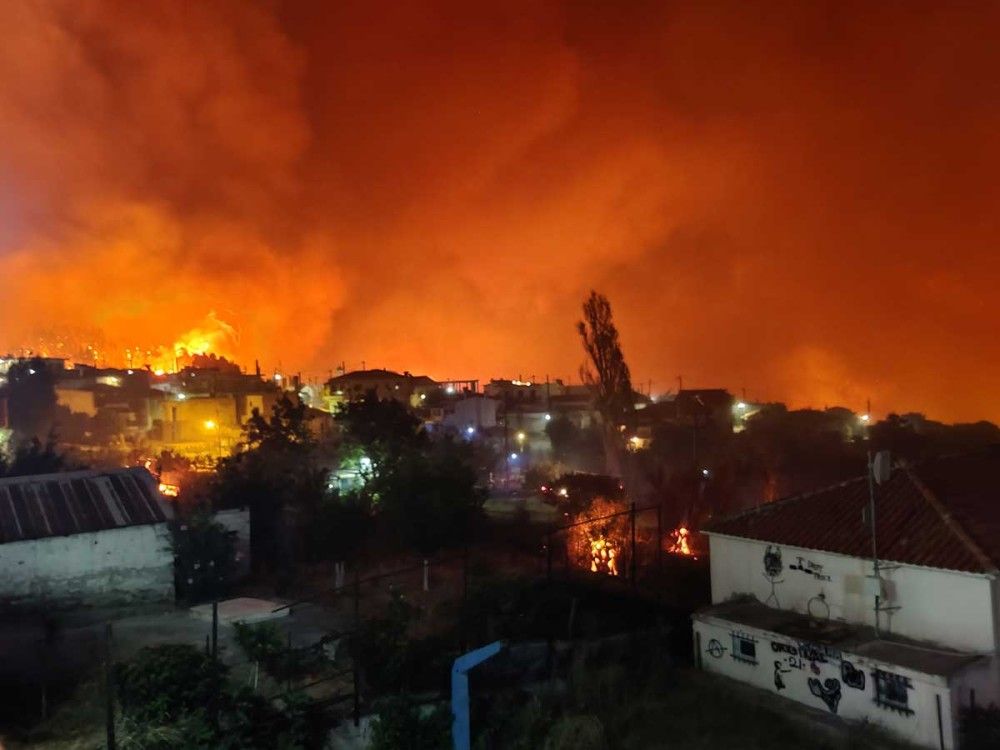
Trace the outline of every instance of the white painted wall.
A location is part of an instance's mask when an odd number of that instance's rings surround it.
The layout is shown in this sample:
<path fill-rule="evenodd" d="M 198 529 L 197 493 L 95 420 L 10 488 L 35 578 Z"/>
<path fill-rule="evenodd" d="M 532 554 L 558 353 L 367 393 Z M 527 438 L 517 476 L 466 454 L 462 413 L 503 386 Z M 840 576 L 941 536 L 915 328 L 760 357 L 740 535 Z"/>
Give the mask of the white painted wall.
<path fill-rule="evenodd" d="M 736 594 L 751 594 L 771 607 L 824 617 L 829 606 L 829 619 L 874 625 L 874 598 L 871 588 L 872 565 L 870 560 L 711 534 L 710 538 L 712 599 L 714 603 L 726 601 Z M 893 613 L 880 615 L 884 631 L 957 649 L 986 654 L 995 652 L 998 644 L 994 596 L 997 587 L 992 577 L 906 565 L 884 571 L 885 589 L 891 604 L 900 608 Z M 764 555 L 769 546 L 781 551 L 782 569 L 773 586 L 765 574 Z M 825 604 L 817 598 L 820 593 L 825 594 Z M 797 570 L 801 562 L 808 571 Z"/>
<path fill-rule="evenodd" d="M 54 602 L 118 603 L 127 601 L 172 599 L 174 595 L 173 558 L 166 524 L 127 527 L 94 532 L 0 544 L 0 601 L 27 605 Z"/>
<path fill-rule="evenodd" d="M 786 637 L 727 622 L 718 618 L 696 615 L 694 621 L 696 655 L 705 670 L 726 676 L 849 720 L 867 720 L 913 743 L 932 748 L 940 748 L 940 730 L 944 738 L 944 747 L 950 750 L 956 746 L 957 723 L 953 718 L 951 693 L 943 678 L 931 676 L 846 653 L 828 652 L 820 662 L 804 660 L 800 643 Z M 876 704 L 873 672 L 876 668 L 908 678 L 912 687 L 908 688 L 908 704 L 913 714 L 904 714 Z M 745 634 L 755 640 L 756 664 L 733 659 L 733 631 Z M 810 678 L 825 686 L 827 680 L 835 680 L 841 697 L 834 708 L 810 690 Z M 864 674 L 864 689 L 844 684 L 842 661 Z M 940 699 L 942 724 L 939 730 L 936 696 Z M 778 671 L 783 688 L 778 689 L 775 676 Z"/>

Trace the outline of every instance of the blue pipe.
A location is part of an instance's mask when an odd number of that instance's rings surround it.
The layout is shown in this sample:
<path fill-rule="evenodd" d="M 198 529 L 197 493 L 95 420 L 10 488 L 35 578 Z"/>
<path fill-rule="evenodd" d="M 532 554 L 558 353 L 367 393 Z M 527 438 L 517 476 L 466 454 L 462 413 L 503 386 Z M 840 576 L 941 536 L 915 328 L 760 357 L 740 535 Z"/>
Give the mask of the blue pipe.
<path fill-rule="evenodd" d="M 494 656 L 501 651 L 504 645 L 502 641 L 498 641 L 462 655 L 455 659 L 451 673 L 453 725 L 452 732 L 454 750 L 471 750 L 470 701 L 468 678 L 468 672 L 476 666 Z"/>

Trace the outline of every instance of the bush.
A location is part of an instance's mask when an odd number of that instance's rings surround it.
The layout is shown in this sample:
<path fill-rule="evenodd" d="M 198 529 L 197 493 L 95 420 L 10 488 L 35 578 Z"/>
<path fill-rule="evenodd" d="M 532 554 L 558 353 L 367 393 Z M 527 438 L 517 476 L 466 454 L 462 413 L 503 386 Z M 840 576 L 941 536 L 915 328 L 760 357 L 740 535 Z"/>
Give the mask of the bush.
<path fill-rule="evenodd" d="M 119 699 L 122 709 L 121 730 L 123 750 L 308 750 L 322 748 L 330 720 L 316 702 L 301 694 L 291 694 L 277 704 L 245 688 L 231 690 L 227 682 L 227 669 L 194 647 L 172 644 L 143 649 L 136 658 L 116 668 Z"/>
<path fill-rule="evenodd" d="M 445 706 L 437 706 L 429 711 L 425 710 L 409 696 L 399 695 L 382 701 L 377 705 L 376 716 L 371 725 L 371 739 L 368 750 L 446 750 L 451 747 L 451 713 Z"/>
<path fill-rule="evenodd" d="M 547 737 L 544 746 L 545 750 L 607 750 L 608 746 L 603 725 L 599 719 L 591 714 L 583 716 L 566 716 L 559 719 L 552 728 Z"/>
<path fill-rule="evenodd" d="M 116 666 L 116 679 L 119 698 L 124 714 L 138 721 L 154 724 L 175 721 L 183 715 L 201 710 L 216 703 L 225 689 L 228 669 L 194 647 L 177 643 L 143 648 L 132 661 Z"/>

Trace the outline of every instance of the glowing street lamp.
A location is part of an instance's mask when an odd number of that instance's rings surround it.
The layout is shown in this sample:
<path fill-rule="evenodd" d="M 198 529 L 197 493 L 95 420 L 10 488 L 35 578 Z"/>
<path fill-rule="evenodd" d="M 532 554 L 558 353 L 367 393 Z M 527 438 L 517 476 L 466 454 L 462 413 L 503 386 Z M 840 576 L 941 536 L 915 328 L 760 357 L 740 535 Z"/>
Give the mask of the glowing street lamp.
<path fill-rule="evenodd" d="M 205 429 L 210 431 L 217 429 L 217 424 L 215 420 L 209 419 L 210 420 L 205 420 L 203 424 Z"/>

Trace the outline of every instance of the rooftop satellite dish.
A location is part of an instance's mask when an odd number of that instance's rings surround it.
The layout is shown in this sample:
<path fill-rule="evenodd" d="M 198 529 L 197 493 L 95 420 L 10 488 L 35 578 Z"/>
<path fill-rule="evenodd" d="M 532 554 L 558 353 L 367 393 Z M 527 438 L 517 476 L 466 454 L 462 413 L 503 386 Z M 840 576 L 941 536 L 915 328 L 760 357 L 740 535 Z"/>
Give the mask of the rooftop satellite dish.
<path fill-rule="evenodd" d="M 875 482 L 880 485 L 884 484 L 890 479 L 892 468 L 891 455 L 889 451 L 879 451 L 876 455 L 872 463 L 872 471 Z"/>

